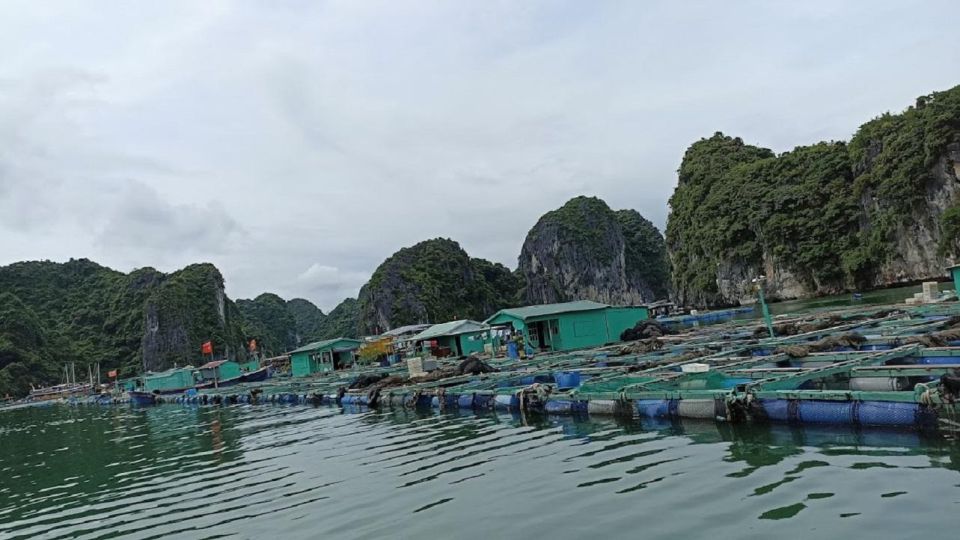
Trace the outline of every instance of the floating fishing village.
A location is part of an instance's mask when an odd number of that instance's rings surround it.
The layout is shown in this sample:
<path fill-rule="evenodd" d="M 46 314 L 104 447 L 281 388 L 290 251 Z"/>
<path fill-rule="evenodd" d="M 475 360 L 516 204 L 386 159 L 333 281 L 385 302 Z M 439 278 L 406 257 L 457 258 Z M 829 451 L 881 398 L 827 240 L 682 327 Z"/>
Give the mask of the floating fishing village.
<path fill-rule="evenodd" d="M 65 385 L 37 391 L 15 406 L 29 406 L 55 399 L 78 406 L 148 406 L 305 405 L 343 408 L 348 413 L 383 407 L 447 411 L 491 410 L 568 415 L 616 415 L 666 419 L 683 418 L 732 422 L 778 422 L 900 428 L 952 432 L 960 428 L 955 403 L 960 396 L 960 307 L 954 291 L 960 289 L 960 268 L 953 267 L 955 290 L 940 291 L 937 282 L 924 283 L 924 290 L 901 304 L 815 310 L 758 321 L 751 307 L 669 316 L 667 305 L 619 307 L 585 301 L 502 309 L 483 322 L 462 320 L 433 325 L 410 325 L 362 340 L 342 338 L 311 343 L 283 355 L 242 364 L 224 359 L 118 382 L 106 391 L 90 393 L 90 385 Z M 204 343 L 204 352 L 213 355 L 213 344 Z"/>

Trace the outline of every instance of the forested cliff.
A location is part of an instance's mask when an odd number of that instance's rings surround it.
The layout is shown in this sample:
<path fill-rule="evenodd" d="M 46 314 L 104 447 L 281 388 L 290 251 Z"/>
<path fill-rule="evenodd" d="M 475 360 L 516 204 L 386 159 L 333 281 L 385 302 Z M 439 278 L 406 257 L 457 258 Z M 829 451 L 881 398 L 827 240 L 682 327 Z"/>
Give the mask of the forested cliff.
<path fill-rule="evenodd" d="M 666 232 L 675 295 L 680 304 L 710 306 L 752 301 L 751 279 L 764 274 L 770 296 L 782 299 L 827 294 L 942 277 L 960 222 L 957 193 L 960 168 L 960 87 L 918 98 L 915 105 L 899 114 L 885 114 L 862 125 L 849 142 L 822 142 L 779 154 L 721 133 L 694 143 L 686 152 L 679 170 L 677 187 L 670 201 L 671 210 Z"/>

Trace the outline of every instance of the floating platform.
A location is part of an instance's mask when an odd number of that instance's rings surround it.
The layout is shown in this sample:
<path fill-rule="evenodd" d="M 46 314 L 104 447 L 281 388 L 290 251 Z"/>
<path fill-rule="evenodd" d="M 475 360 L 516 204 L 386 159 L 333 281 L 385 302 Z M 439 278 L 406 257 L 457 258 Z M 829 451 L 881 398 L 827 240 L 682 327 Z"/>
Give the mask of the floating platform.
<path fill-rule="evenodd" d="M 778 337 L 769 339 L 757 320 L 733 320 L 651 339 L 565 353 L 541 354 L 526 360 L 499 358 L 485 360 L 497 372 L 455 375 L 456 361 L 440 361 L 448 375 L 425 380 L 407 379 L 405 369 L 397 366 L 335 372 L 308 378 L 270 380 L 203 392 L 190 396 L 157 396 L 157 402 L 189 405 L 264 404 L 339 406 L 349 411 L 382 408 L 457 410 L 490 410 L 569 415 L 592 414 L 619 415 L 652 419 L 698 419 L 727 423 L 760 422 L 960 429 L 954 402 L 960 390 L 942 382 L 960 370 L 960 302 L 915 307 L 889 306 L 813 312 L 775 319 Z M 75 403 L 109 405 L 127 402 L 121 397 L 102 396 L 71 400 Z"/>

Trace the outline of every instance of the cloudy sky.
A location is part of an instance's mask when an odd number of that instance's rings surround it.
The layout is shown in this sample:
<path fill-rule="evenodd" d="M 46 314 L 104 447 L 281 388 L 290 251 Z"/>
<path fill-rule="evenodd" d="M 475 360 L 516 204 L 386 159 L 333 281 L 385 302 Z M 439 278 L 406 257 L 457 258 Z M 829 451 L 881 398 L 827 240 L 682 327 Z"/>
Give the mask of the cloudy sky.
<path fill-rule="evenodd" d="M 782 2 L 568 1 L 240 1 L 130 2 L 4 0 L 0 8 L 0 262 L 87 257 L 123 271 L 147 265 L 168 271 L 196 261 L 212 261 L 223 271 L 231 297 L 250 297 L 265 291 L 311 299 L 326 310 L 357 291 L 380 261 L 401 247 L 439 235 L 457 240 L 470 254 L 514 266 L 525 233 L 543 213 L 580 194 L 601 196 L 614 208 L 634 208 L 663 228 L 680 158 L 690 142 L 719 130 L 780 151 L 824 139 L 847 139 L 860 123 L 882 112 L 901 110 L 922 94 L 960 84 L 960 38 L 950 18 L 955 2 Z"/>

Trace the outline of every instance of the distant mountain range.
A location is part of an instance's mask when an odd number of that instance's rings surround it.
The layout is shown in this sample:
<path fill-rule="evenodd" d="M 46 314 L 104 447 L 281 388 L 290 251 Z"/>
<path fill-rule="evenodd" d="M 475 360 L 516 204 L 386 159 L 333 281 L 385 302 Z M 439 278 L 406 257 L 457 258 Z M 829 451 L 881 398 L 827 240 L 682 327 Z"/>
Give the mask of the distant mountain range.
<path fill-rule="evenodd" d="M 221 272 L 211 264 L 195 264 L 167 275 L 149 267 L 124 274 L 84 259 L 65 262 L 23 262 L 0 267 L 0 394 L 26 394 L 30 385 L 56 382 L 63 362 L 100 363 L 102 369 L 120 368 L 122 376 L 198 362 L 201 342 L 212 340 L 218 353 L 243 359 L 252 338 L 266 354 L 278 354 L 315 339 L 372 334 L 406 324 L 444 322 L 457 318 L 483 319 L 502 307 L 586 299 L 615 304 L 637 304 L 668 297 L 690 306 L 718 306 L 753 301 L 752 278 L 765 274 L 771 298 L 795 298 L 939 277 L 952 257 L 960 253 L 960 87 L 922 97 L 902 114 L 885 114 L 863 125 L 850 142 L 822 142 L 778 155 L 721 133 L 694 143 L 683 156 L 665 236 L 635 210 L 613 210 L 601 199 L 580 196 L 541 217 L 524 239 L 516 270 L 468 255 L 454 240 L 437 238 L 402 249 L 385 259 L 355 299 L 346 299 L 327 315 L 306 299 L 285 300 L 268 292 L 248 301 L 227 299 Z"/>

